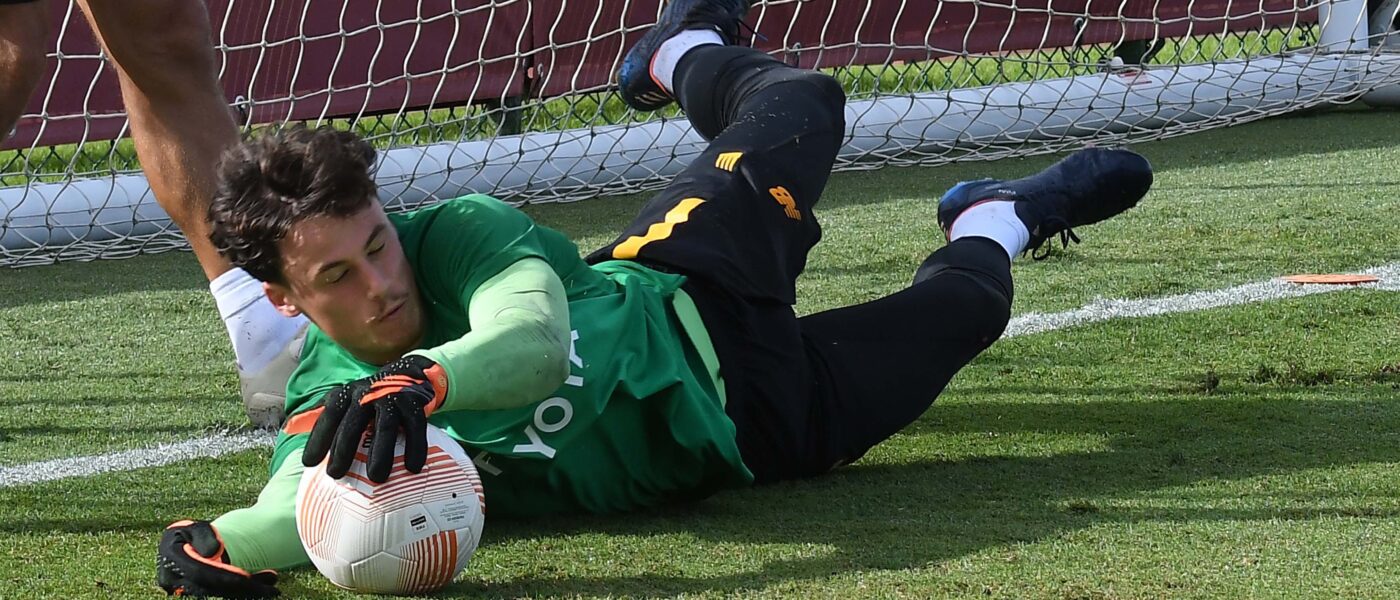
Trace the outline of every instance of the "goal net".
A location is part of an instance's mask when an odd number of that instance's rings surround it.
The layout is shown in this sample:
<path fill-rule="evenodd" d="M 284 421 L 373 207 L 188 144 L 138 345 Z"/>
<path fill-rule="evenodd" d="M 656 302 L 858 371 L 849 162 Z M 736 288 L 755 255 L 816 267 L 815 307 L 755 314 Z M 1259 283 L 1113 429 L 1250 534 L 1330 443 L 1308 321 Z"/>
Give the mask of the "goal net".
<path fill-rule="evenodd" d="M 844 170 L 997 158 L 1057 151 L 1091 142 L 1102 144 L 1161 138 L 1390 91 L 1400 80 L 1400 55 L 1390 52 L 1397 0 L 776 0 L 758 3 L 750 13 L 754 46 L 792 64 L 827 70 L 848 90 L 848 134 L 836 168 Z M 702 142 L 675 110 L 650 114 L 630 112 L 616 95 L 611 77 L 626 48 L 657 18 L 660 0 L 441 0 L 350 2 L 343 0 L 208 0 L 229 108 L 247 131 L 294 122 L 337 125 L 361 133 L 383 151 L 375 172 L 386 208 L 400 210 L 473 191 L 516 202 L 568 201 L 659 188 L 701 151 Z M 129 138 L 116 80 L 74 5 L 55 1 L 48 71 L 15 132 L 0 147 L 0 265 L 16 266 L 157 252 L 187 246 L 149 192 Z"/>

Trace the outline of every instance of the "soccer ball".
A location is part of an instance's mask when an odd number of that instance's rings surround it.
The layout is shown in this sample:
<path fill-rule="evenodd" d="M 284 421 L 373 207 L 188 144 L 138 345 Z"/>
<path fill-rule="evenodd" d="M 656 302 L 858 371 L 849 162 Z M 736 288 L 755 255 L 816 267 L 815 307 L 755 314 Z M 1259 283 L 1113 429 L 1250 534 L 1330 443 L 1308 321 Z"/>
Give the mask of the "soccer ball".
<path fill-rule="evenodd" d="M 395 450 L 395 464 L 386 482 L 377 485 L 368 479 L 363 455 L 353 462 L 350 471 L 338 481 L 325 474 L 325 462 L 303 473 L 296 499 L 296 524 L 303 546 L 315 567 L 334 584 L 356 592 L 390 594 L 422 594 L 447 586 L 465 567 L 478 545 L 484 522 L 485 495 L 478 474 L 461 446 L 440 429 L 429 425 L 427 462 L 419 474 L 409 473 L 402 464 L 403 441 L 401 436 Z"/>

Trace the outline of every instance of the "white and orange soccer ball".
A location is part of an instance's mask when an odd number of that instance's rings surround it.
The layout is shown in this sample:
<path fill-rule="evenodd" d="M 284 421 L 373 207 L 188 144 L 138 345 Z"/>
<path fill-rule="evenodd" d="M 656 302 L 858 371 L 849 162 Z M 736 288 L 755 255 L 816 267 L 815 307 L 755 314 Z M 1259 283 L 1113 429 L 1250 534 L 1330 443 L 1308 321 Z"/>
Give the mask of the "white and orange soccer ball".
<path fill-rule="evenodd" d="M 304 471 L 296 499 L 296 522 L 301 541 L 315 567 L 334 584 L 357 592 L 389 594 L 421 594 L 445 587 L 463 570 L 478 545 L 484 522 L 485 501 L 482 485 L 473 464 L 459 444 L 438 428 L 429 425 L 427 462 L 419 474 L 409 473 L 402 465 L 403 442 L 400 438 L 395 451 L 395 464 L 387 481 L 376 485 L 366 477 L 363 457 L 355 461 L 347 475 L 336 481 L 325 474 L 325 463 Z"/>

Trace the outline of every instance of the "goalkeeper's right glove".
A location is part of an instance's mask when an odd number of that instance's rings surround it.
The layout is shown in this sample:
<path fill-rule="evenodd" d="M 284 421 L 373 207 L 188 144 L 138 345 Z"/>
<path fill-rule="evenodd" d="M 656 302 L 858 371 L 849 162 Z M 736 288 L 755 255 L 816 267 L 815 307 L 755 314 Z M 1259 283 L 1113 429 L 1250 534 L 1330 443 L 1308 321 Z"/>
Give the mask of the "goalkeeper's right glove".
<path fill-rule="evenodd" d="M 228 554 L 218 533 L 209 522 L 184 520 L 173 523 L 167 527 L 159 543 L 157 561 L 157 582 L 167 594 L 173 596 L 238 598 L 243 599 L 277 597 L 280 591 L 275 587 L 278 577 L 274 571 L 268 570 L 252 573 L 229 564 Z"/>
<path fill-rule="evenodd" d="M 324 397 L 324 411 L 316 421 L 304 449 L 303 464 L 308 467 L 316 466 L 327 454 L 326 474 L 337 479 L 346 475 L 369 432 L 366 474 L 371 481 L 381 484 L 389 478 L 395 458 L 395 445 L 401 430 L 404 437 L 403 465 L 409 473 L 421 473 L 426 461 L 428 416 L 445 402 L 448 382 L 445 369 L 430 359 L 417 355 L 408 355 L 384 366 L 371 378 L 358 380 L 327 393 Z"/>

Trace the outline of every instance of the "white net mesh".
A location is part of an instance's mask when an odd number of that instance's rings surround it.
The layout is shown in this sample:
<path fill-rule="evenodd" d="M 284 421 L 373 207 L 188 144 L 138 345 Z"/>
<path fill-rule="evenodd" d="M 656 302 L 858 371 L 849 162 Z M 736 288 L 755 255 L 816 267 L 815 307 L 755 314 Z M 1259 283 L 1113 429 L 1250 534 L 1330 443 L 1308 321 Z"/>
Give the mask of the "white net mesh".
<path fill-rule="evenodd" d="M 1400 80 L 1400 60 L 1381 43 L 1394 27 L 1395 0 L 1322 4 L 1315 0 L 776 0 L 755 6 L 748 21 L 759 32 L 754 44 L 791 64 L 831 71 L 848 91 L 850 132 L 837 169 L 979 160 L 1053 151 L 1084 143 L 1151 139 L 1236 123 L 1325 103 L 1345 101 Z M 460 0 L 378 1 L 373 8 L 343 0 L 210 0 L 210 11 L 226 94 L 246 130 L 289 122 L 331 123 L 360 132 L 385 151 L 377 173 L 386 205 L 393 211 L 475 190 L 516 202 L 573 200 L 660 187 L 701 150 L 700 141 L 674 110 L 644 115 L 627 110 L 609 80 L 624 51 L 659 14 L 660 1 Z M 0 147 L 0 264 L 15 266 L 162 251 L 186 245 L 149 193 L 130 143 L 115 79 L 75 7 L 56 2 L 49 72 L 14 135 Z"/>

